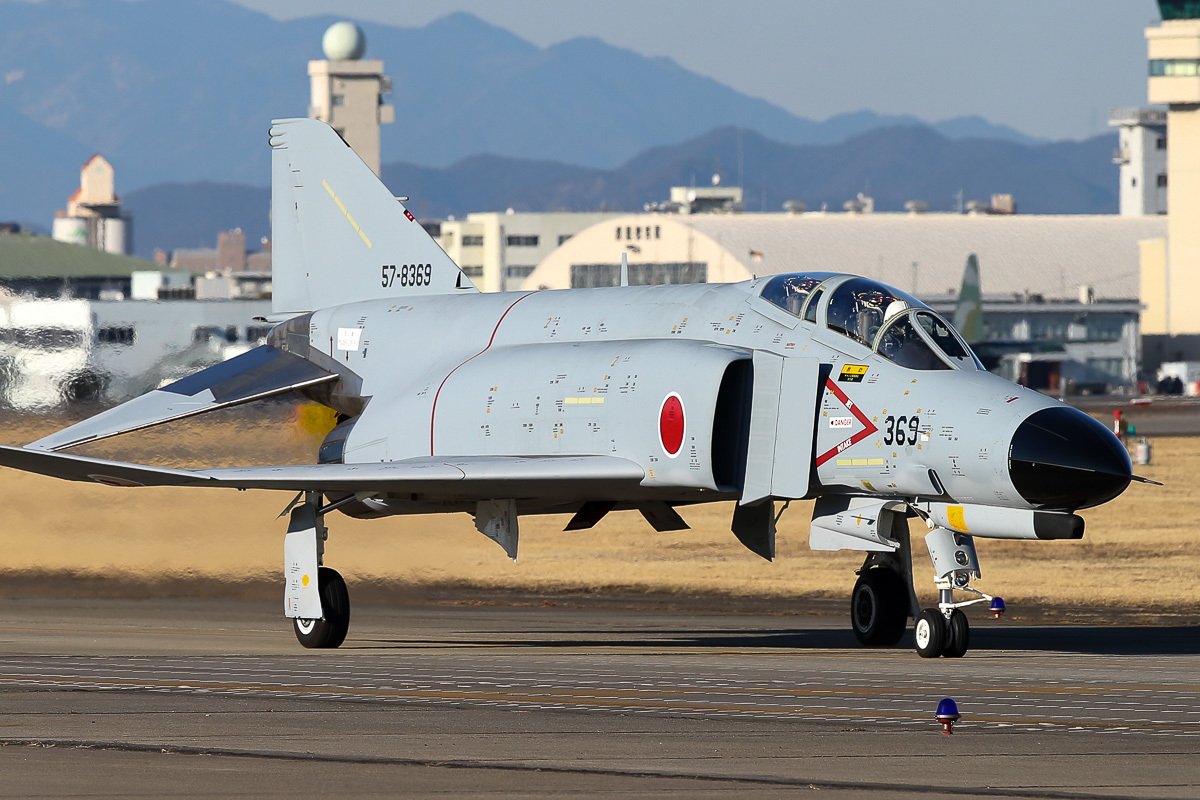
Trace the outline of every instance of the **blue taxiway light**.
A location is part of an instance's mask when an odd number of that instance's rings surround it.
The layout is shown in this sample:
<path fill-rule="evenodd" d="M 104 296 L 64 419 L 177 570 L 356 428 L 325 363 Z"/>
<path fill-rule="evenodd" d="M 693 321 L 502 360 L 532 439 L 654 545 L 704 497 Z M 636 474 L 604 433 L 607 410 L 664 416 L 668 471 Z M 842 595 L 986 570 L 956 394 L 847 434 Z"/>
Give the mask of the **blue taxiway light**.
<path fill-rule="evenodd" d="M 989 610 L 992 614 L 994 618 L 998 619 L 1002 616 L 1006 609 L 1006 605 L 1004 601 L 1001 597 L 994 597 L 990 603 Z"/>
<path fill-rule="evenodd" d="M 943 734 L 949 735 L 953 733 L 953 724 L 960 719 L 961 716 L 954 700 L 950 698 L 943 698 L 938 705 L 936 715 L 937 720 L 943 725 Z"/>

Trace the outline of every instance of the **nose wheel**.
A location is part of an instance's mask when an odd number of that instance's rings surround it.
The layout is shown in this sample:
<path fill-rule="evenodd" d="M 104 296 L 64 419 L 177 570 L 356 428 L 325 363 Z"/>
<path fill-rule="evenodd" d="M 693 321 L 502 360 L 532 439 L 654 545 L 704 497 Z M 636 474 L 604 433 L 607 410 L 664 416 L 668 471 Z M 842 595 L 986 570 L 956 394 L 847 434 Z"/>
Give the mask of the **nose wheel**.
<path fill-rule="evenodd" d="M 952 608 L 945 612 L 940 608 L 925 608 L 918 617 L 914 626 L 915 649 L 922 658 L 935 658 L 940 656 L 958 658 L 964 656 L 969 646 L 969 623 L 965 614 L 959 608 Z"/>
<path fill-rule="evenodd" d="M 962 611 L 956 608 L 951 611 L 947 623 L 948 638 L 943 644 L 942 654 L 944 657 L 957 658 L 964 656 L 969 646 L 970 629 L 967 617 Z"/>
<path fill-rule="evenodd" d="M 935 585 L 939 592 L 938 606 L 924 609 L 918 617 L 914 629 L 917 653 L 924 658 L 946 657 L 957 658 L 963 657 L 969 648 L 970 628 L 968 620 L 961 608 L 983 602 L 990 602 L 989 609 L 998 619 L 1005 609 L 1003 599 L 980 592 L 969 585 L 971 580 L 981 575 L 972 536 L 934 526 L 926 537 L 926 543 L 935 571 Z M 955 590 L 973 595 L 974 599 L 956 602 L 953 595 Z"/>

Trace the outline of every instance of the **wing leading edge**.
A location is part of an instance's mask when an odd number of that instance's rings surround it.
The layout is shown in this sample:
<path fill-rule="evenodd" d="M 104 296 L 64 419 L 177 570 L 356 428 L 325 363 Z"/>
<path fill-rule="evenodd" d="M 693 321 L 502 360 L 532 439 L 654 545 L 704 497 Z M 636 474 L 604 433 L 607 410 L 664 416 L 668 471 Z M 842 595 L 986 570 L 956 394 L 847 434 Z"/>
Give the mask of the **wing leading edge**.
<path fill-rule="evenodd" d="M 392 462 L 360 464 L 330 464 L 196 469 L 176 469 L 90 458 L 76 455 L 21 447 L 0 446 L 0 466 L 62 479 L 118 486 L 202 486 L 247 489 L 335 492 L 383 492 L 452 494 L 467 497 L 551 497 L 560 495 L 597 494 L 637 487 L 646 476 L 643 468 L 630 460 L 609 456 L 473 457 L 424 457 Z"/>

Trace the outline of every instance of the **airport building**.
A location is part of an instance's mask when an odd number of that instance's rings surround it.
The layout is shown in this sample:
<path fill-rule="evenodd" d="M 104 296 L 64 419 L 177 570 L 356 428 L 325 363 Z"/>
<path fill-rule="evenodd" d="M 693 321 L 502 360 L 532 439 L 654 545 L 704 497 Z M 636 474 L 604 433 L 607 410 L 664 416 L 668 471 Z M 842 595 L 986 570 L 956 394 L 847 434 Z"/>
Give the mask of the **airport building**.
<path fill-rule="evenodd" d="M 334 24 L 324 34 L 322 46 L 327 59 L 310 61 L 308 65 L 311 94 L 309 117 L 321 120 L 332 126 L 378 176 L 381 168 L 380 141 L 380 125 L 394 122 L 394 107 L 383 102 L 383 95 L 392 92 L 391 78 L 383 73 L 383 60 L 362 60 L 366 47 L 366 36 L 353 22 L 342 21 Z"/>
<path fill-rule="evenodd" d="M 169 254 L 155 255 L 164 263 L 169 262 L 173 268 L 195 273 L 217 272 L 222 273 L 271 273 L 271 249 L 270 240 L 264 237 L 260 243 L 260 251 L 247 252 L 245 233 L 239 228 L 233 230 L 218 232 L 216 248 L 204 248 L 178 249 Z"/>
<path fill-rule="evenodd" d="M 996 371 L 1037 388 L 1053 391 L 1131 387 L 1137 378 L 1139 338 L 1138 260 L 1144 241 L 1163 237 L 1167 223 L 1162 216 L 1128 217 L 1113 215 L 1027 216 L 1008 214 L 840 213 L 774 214 L 696 214 L 645 213 L 610 218 L 581 231 L 544 259 L 523 283 L 521 289 L 583 288 L 618 284 L 622 254 L 627 257 L 631 284 L 730 282 L 794 271 L 848 272 L 879 280 L 908 292 L 951 316 L 968 254 L 977 253 L 981 266 L 986 339 L 1004 350 Z"/>
<path fill-rule="evenodd" d="M 1119 166 L 1119 213 L 1124 216 L 1160 215 L 1168 213 L 1167 196 L 1168 181 L 1167 166 L 1167 114 L 1165 110 L 1148 108 L 1126 109 L 1117 108 L 1110 113 L 1109 125 L 1118 128 L 1118 146 L 1113 155 L 1113 162 Z"/>
<path fill-rule="evenodd" d="M 1165 240 L 1148 244 L 1143 250 L 1141 298 L 1147 309 L 1143 315 L 1144 351 L 1148 364 L 1164 361 L 1200 359 L 1200 311 L 1194 299 L 1200 295 L 1200 4 L 1190 0 L 1159 0 L 1162 24 L 1145 30 L 1149 59 L 1148 102 L 1166 106 L 1166 141 L 1170 144 L 1165 181 L 1168 222 Z"/>
<path fill-rule="evenodd" d="M 115 194 L 115 170 L 103 156 L 95 154 L 81 168 L 80 186 L 68 199 L 67 208 L 58 212 L 52 226 L 52 236 L 55 240 L 103 251 L 112 254 L 128 254 L 132 252 L 132 240 L 131 221 L 128 215 L 122 213 L 120 197 Z"/>
<path fill-rule="evenodd" d="M 464 220 L 446 220 L 440 226 L 439 244 L 481 291 L 516 290 L 544 259 L 579 232 L 597 223 L 623 215 L 603 212 L 567 212 L 533 213 L 508 211 L 504 213 L 472 213 Z"/>

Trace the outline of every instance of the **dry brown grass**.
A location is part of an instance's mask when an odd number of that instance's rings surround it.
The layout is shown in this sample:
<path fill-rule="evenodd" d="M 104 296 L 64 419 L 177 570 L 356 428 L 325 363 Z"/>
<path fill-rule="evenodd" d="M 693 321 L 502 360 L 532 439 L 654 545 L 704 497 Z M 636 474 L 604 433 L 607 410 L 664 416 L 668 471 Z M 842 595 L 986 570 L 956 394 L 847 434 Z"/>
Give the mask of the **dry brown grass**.
<path fill-rule="evenodd" d="M 773 597 L 846 597 L 861 559 L 860 554 L 809 552 L 806 542 L 811 503 L 794 503 L 780 524 L 777 561 L 768 564 L 741 547 L 729 531 L 730 505 L 718 504 L 681 510 L 693 531 L 657 534 L 635 513 L 613 513 L 590 531 L 562 533 L 566 517 L 523 518 L 520 563 L 510 563 L 495 544 L 476 533 L 468 515 L 421 516 L 364 521 L 332 515 L 328 559 L 353 582 L 416 586 L 455 584 L 534 591 L 621 591 Z M 2 470 L 0 480 L 6 523 L 0 537 L 4 574 L 126 579 L 143 583 L 176 578 L 204 578 L 230 582 L 274 580 L 280 571 L 284 522 L 275 518 L 291 498 L 283 493 L 177 489 L 115 489 Z M 1198 533 L 1190 518 L 1192 483 L 1200 472 L 1200 438 L 1164 438 L 1156 441 L 1155 464 L 1140 471 L 1167 486 L 1134 485 L 1113 504 L 1084 513 L 1089 528 L 1083 542 L 1014 542 L 978 540 L 985 578 L 978 586 L 1018 603 L 1056 602 L 1068 604 L 1194 610 L 1200 603 Z M 311 462 L 317 439 L 287 421 L 287 408 L 269 412 L 228 412 L 91 445 L 84 454 L 179 466 Z M 61 420 L 13 418 L 2 421 L 5 443 L 25 443 L 61 425 Z M 918 591 L 931 597 L 929 561 L 921 543 L 923 526 L 913 523 Z"/>

